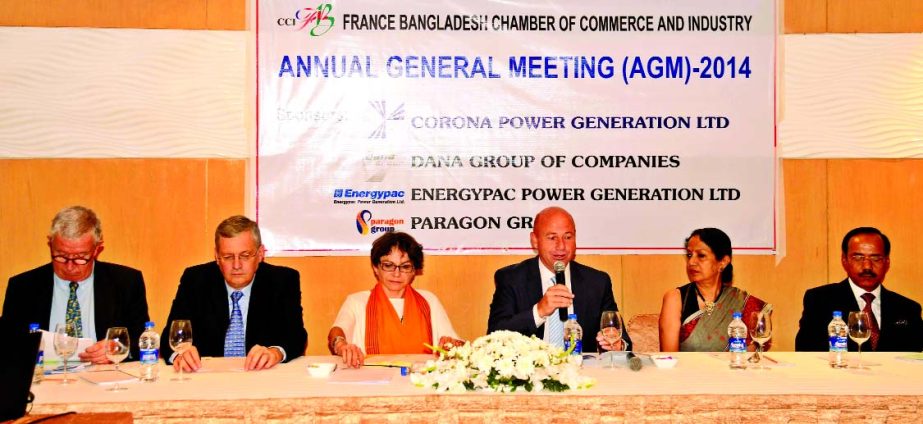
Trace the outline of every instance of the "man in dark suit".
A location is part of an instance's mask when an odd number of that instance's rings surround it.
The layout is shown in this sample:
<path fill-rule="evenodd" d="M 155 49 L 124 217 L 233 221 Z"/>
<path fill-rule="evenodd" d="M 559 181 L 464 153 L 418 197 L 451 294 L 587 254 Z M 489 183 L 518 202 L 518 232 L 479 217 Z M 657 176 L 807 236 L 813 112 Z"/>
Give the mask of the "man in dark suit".
<path fill-rule="evenodd" d="M 495 273 L 495 291 L 490 308 L 488 324 L 488 333 L 498 330 L 511 330 L 527 335 L 534 335 L 552 344 L 561 345 L 563 334 L 552 334 L 563 328 L 554 323 L 547 324 L 551 319 L 559 320 L 558 308 L 567 308 L 570 313 L 575 313 L 584 333 L 582 347 L 585 352 L 597 351 L 597 341 L 603 349 L 612 350 L 630 349 L 630 338 L 627 331 L 623 330 L 623 341 L 613 346 L 607 345 L 599 335 L 601 312 L 608 310 L 618 311 L 613 295 L 610 277 L 604 272 L 573 262 L 576 252 L 576 233 L 574 220 L 566 210 L 558 207 L 548 207 L 536 215 L 530 238 L 531 246 L 539 253 L 536 257 L 502 268 Z M 565 279 L 568 284 L 554 284 L 554 262 L 565 263 Z"/>
<path fill-rule="evenodd" d="M 200 356 L 246 356 L 243 367 L 248 370 L 266 369 L 303 355 L 307 342 L 307 334 L 303 322 L 299 273 L 294 269 L 263 263 L 265 249 L 262 245 L 258 225 L 244 216 L 232 216 L 218 226 L 215 236 L 215 261 L 187 268 L 184 272 L 162 336 L 161 349 L 164 358 L 173 363 L 175 369 L 194 372 L 201 367 Z M 174 353 L 169 344 L 169 335 L 172 322 L 179 319 L 191 320 L 194 344 L 188 349 Z"/>
<path fill-rule="evenodd" d="M 73 206 L 61 210 L 54 217 L 48 239 L 51 262 L 13 277 L 9 280 L 2 315 L 12 326 L 27 329 L 30 323 L 38 323 L 41 329 L 54 331 L 57 324 L 71 323 L 80 327 L 80 337 L 91 338 L 99 341 L 78 354 L 80 360 L 100 364 L 111 363 L 105 356 L 104 341 L 109 327 L 127 327 L 131 341 L 137 341 L 149 316 L 143 277 L 140 271 L 127 267 L 97 260 L 104 247 L 100 221 L 92 210 L 81 206 Z M 131 343 L 131 358 L 138 358 L 138 345 Z"/>
<path fill-rule="evenodd" d="M 887 236 L 874 227 L 859 227 L 848 232 L 841 243 L 841 263 L 848 276 L 845 280 L 807 290 L 804 296 L 803 311 L 795 343 L 795 351 L 825 351 L 829 349 L 828 325 L 835 310 L 841 311 L 845 320 L 850 311 L 870 311 L 872 335 L 869 342 L 864 345 L 863 350 L 920 352 L 923 348 L 923 322 L 920 304 L 885 288 L 882 283 L 890 266 L 890 242 Z M 847 346 L 850 351 L 857 351 L 857 344 L 850 339 Z"/>

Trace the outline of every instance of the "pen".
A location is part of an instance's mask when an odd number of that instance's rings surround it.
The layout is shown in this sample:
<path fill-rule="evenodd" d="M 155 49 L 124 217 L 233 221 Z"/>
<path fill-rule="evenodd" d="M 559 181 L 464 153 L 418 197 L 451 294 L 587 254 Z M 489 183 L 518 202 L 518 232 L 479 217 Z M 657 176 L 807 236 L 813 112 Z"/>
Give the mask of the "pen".
<path fill-rule="evenodd" d="M 762 358 L 767 360 L 770 362 L 775 363 L 773 364 L 778 364 L 778 361 L 768 356 L 764 355 L 763 354 Z"/>

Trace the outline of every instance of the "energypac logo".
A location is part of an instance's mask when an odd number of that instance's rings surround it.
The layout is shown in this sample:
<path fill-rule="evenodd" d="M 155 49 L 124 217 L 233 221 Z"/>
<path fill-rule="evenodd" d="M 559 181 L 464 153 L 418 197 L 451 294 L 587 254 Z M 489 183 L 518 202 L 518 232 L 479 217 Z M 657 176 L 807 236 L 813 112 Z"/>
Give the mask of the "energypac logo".
<path fill-rule="evenodd" d="M 379 101 L 374 101 L 369 103 L 381 117 L 381 122 L 375 130 L 369 135 L 368 139 L 376 139 L 374 138 L 382 139 L 386 138 L 386 125 L 389 120 L 393 121 L 404 120 L 404 104 L 402 103 L 390 112 L 387 111 L 386 102 L 383 100 Z"/>
<path fill-rule="evenodd" d="M 396 229 L 396 225 L 404 225 L 404 220 L 399 218 L 377 219 L 372 219 L 372 213 L 368 210 L 363 210 L 356 215 L 356 223 L 357 231 L 362 235 L 390 232 L 394 232 Z"/>
<path fill-rule="evenodd" d="M 404 190 L 354 190 L 350 188 L 338 188 L 333 190 L 333 204 L 339 204 L 348 205 L 356 203 L 381 203 L 404 204 Z"/>
<path fill-rule="evenodd" d="M 285 26 L 298 27 L 294 30 L 299 31 L 307 28 L 309 35 L 316 37 L 323 35 L 334 27 L 335 18 L 329 15 L 332 9 L 332 5 L 328 3 L 322 3 L 315 8 L 304 8 L 295 11 L 294 18 L 277 18 L 277 26 Z"/>

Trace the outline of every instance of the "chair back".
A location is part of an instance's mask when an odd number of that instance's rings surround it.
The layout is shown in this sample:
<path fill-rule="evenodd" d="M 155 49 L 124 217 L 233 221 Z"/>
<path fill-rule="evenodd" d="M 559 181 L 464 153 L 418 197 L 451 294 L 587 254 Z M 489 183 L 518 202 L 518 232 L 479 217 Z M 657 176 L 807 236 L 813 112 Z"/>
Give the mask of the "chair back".
<path fill-rule="evenodd" d="M 659 337 L 659 314 L 637 314 L 630 319 L 627 325 L 628 332 L 634 345 L 632 350 L 638 352 L 660 352 Z"/>

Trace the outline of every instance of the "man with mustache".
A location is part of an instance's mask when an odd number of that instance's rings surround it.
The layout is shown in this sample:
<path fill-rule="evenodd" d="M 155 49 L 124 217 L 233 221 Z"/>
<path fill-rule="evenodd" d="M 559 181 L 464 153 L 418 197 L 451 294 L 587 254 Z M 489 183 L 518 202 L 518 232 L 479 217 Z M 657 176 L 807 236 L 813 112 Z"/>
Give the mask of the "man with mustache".
<path fill-rule="evenodd" d="M 887 236 L 874 227 L 859 227 L 848 232 L 841 243 L 841 263 L 848 276 L 845 280 L 807 290 L 804 296 L 804 308 L 795 342 L 795 351 L 825 351 L 829 349 L 827 327 L 835 310 L 841 311 L 845 319 L 850 311 L 866 311 L 870 314 L 872 335 L 869 341 L 863 345 L 863 350 L 884 351 L 905 351 L 920 352 L 923 348 L 923 322 L 920 304 L 883 287 L 882 283 L 890 266 L 890 242 Z M 850 339 L 848 343 L 848 350 L 857 351 L 857 344 Z"/>

